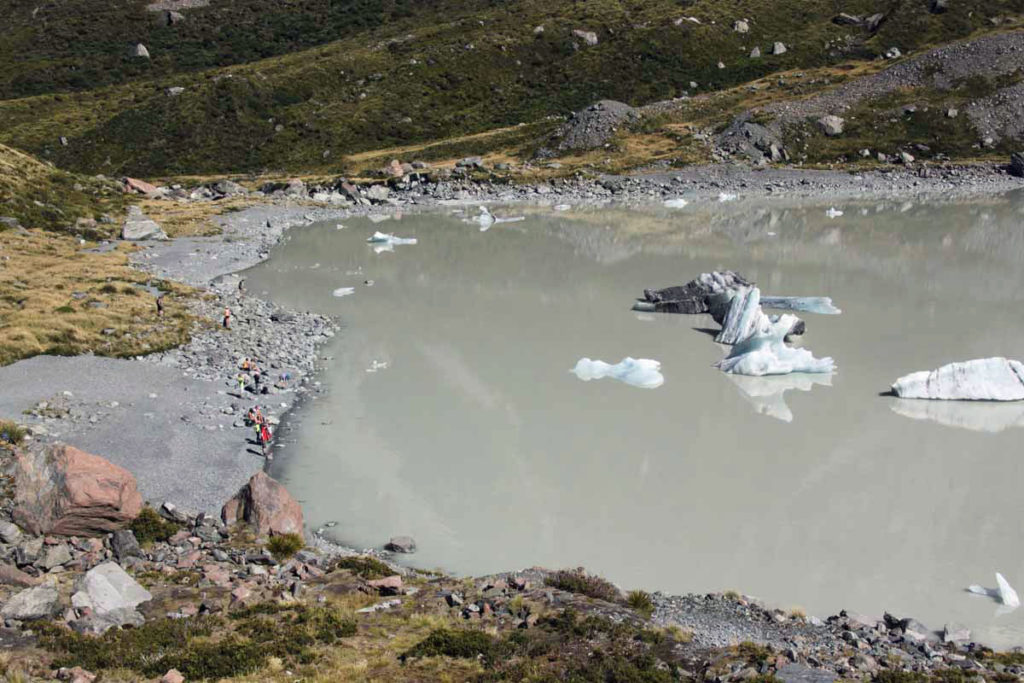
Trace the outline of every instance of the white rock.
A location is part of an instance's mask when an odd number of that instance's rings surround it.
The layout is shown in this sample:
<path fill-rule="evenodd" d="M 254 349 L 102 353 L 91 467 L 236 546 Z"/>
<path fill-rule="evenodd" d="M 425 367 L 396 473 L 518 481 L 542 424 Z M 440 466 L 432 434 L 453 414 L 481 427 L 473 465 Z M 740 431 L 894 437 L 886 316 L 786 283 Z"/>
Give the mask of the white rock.
<path fill-rule="evenodd" d="M 79 589 L 85 593 L 97 612 L 107 612 L 123 608 L 134 608 L 140 604 L 152 599 L 152 595 L 138 583 L 117 564 L 113 562 L 106 562 L 91 569 L 81 578 Z"/>
<path fill-rule="evenodd" d="M 1024 363 L 1000 357 L 950 363 L 932 371 L 919 371 L 901 377 L 891 386 L 897 397 L 944 400 L 1024 401 Z"/>

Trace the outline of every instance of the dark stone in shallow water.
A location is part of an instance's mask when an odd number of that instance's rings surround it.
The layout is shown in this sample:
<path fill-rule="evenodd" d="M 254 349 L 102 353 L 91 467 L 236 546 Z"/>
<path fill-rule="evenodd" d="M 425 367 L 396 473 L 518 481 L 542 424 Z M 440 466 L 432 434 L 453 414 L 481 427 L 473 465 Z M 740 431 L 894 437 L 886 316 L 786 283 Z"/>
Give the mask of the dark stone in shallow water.
<path fill-rule="evenodd" d="M 688 314 L 700 314 L 709 312 L 709 304 L 708 297 L 720 291 L 720 287 L 704 274 L 699 278 L 692 280 L 681 286 L 673 286 L 661 289 L 644 289 L 644 301 L 654 305 L 654 310 L 658 312 Z M 732 271 L 724 271 L 719 275 L 731 286 L 747 286 L 751 284 L 740 275 Z"/>

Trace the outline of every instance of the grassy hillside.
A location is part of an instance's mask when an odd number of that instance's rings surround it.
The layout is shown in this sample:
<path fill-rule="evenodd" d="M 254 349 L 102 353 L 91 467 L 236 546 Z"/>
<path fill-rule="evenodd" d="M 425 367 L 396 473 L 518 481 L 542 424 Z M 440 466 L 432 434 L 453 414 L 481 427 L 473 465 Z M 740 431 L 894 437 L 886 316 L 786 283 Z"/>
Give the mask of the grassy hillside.
<path fill-rule="evenodd" d="M 873 58 L 895 44 L 904 52 L 994 27 L 992 20 L 1016 19 L 1024 10 L 1024 0 L 963 0 L 941 14 L 930 13 L 925 0 L 696 0 L 592 1 L 540 0 L 470 3 L 452 1 L 448 6 L 430 3 L 404 18 L 397 4 L 384 16 L 366 4 L 368 20 L 337 30 L 342 39 L 314 48 L 226 68 L 190 71 L 218 61 L 189 57 L 192 43 L 182 43 L 165 56 L 151 39 L 150 71 L 116 73 L 81 85 L 97 85 L 117 79 L 122 84 L 79 93 L 51 94 L 0 102 L 0 141 L 27 149 L 66 168 L 116 174 L 160 175 L 190 173 L 297 171 L 346 172 L 346 155 L 464 135 L 534 121 L 534 128 L 502 143 L 525 146 L 556 123 L 544 119 L 576 109 L 604 97 L 640 104 L 692 92 L 691 80 L 700 92 L 731 87 L 774 72 Z M 876 34 L 831 22 L 840 11 L 862 15 L 883 11 L 887 18 Z M 85 33 L 50 61 L 56 64 L 107 44 Z M 16 73 L 10 45 L 29 46 L 24 29 L 4 32 L 1 70 Z M 307 16 L 302 3 L 289 7 L 286 20 L 264 27 L 275 36 L 265 44 L 286 47 L 277 34 Z M 201 16 L 219 9 L 187 10 L 186 23 L 198 32 Z M 215 49 L 228 50 L 234 30 L 221 26 Z M 596 32 L 599 44 L 590 46 L 573 34 L 574 28 Z M 733 32 L 734 20 L 749 19 L 749 34 Z M 787 44 L 785 55 L 768 54 L 774 40 Z M 482 138 L 468 153 L 490 149 L 493 140 Z M 226 61 L 246 61 L 256 53 L 242 50 Z M 85 16 L 96 5 L 69 0 Z M 116 58 L 124 62 L 127 46 L 136 39 L 124 39 Z M 42 48 L 19 52 L 19 64 Z M 761 47 L 762 59 L 748 57 L 753 46 Z M 185 87 L 179 95 L 167 94 L 170 86 Z"/>

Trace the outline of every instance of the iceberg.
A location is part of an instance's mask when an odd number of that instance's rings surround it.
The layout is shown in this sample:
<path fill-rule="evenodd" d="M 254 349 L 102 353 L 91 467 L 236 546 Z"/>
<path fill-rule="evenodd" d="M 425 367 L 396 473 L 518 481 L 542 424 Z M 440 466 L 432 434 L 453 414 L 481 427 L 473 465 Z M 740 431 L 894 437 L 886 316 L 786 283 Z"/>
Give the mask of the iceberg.
<path fill-rule="evenodd" d="M 392 247 L 402 245 L 414 245 L 418 243 L 417 238 L 405 238 L 397 237 L 393 234 L 388 233 L 384 233 L 377 231 L 374 235 L 367 239 L 367 243 L 374 244 L 385 245 Z"/>
<path fill-rule="evenodd" d="M 833 373 L 835 369 L 833 358 L 827 357 L 818 360 L 806 349 L 790 347 L 785 344 L 784 338 L 794 324 L 795 316 L 785 314 L 777 322 L 771 323 L 767 331 L 758 330 L 745 339 L 735 344 L 727 356 L 714 365 L 726 373 L 752 376 L 779 375 L 793 373 Z"/>
<path fill-rule="evenodd" d="M 733 201 L 737 199 L 737 195 L 735 194 L 722 192 L 718 196 L 718 202 L 726 202 Z"/>
<path fill-rule="evenodd" d="M 635 359 L 628 356 L 614 366 L 605 362 L 584 357 L 580 359 L 571 371 L 581 380 L 587 381 L 609 377 L 635 387 L 652 389 L 661 386 L 664 382 L 664 378 L 660 371 L 660 362 L 652 359 Z"/>
<path fill-rule="evenodd" d="M 664 201 L 663 205 L 668 208 L 683 208 L 687 206 L 689 202 L 683 198 L 671 198 Z"/>
<path fill-rule="evenodd" d="M 1024 403 L 1018 402 L 944 401 L 892 399 L 889 407 L 894 413 L 911 419 L 929 421 L 945 426 L 979 432 L 998 433 L 1013 427 L 1024 427 Z"/>
<path fill-rule="evenodd" d="M 834 207 L 830 207 L 826 212 L 826 216 L 831 219 L 842 216 L 843 215 L 843 211 L 835 209 Z"/>
<path fill-rule="evenodd" d="M 337 297 L 342 297 L 354 294 L 355 290 L 354 287 L 343 287 L 335 289 L 332 293 L 332 296 Z"/>
<path fill-rule="evenodd" d="M 729 374 L 729 378 L 758 413 L 786 422 L 792 422 L 794 415 L 786 403 L 784 395 L 787 390 L 810 391 L 815 385 L 831 386 L 831 374 L 815 374 L 795 373 L 786 375 L 779 375 L 764 377 Z"/>
<path fill-rule="evenodd" d="M 995 575 L 997 584 L 997 588 L 985 588 L 976 584 L 970 586 L 965 590 L 971 593 L 990 597 L 1005 606 L 1015 608 L 1020 606 L 1019 596 L 1002 574 L 997 571 Z"/>
<path fill-rule="evenodd" d="M 555 211 L 561 212 L 568 211 L 572 208 L 570 204 L 558 204 L 553 207 Z"/>
<path fill-rule="evenodd" d="M 492 225 L 500 223 L 506 223 L 519 222 L 525 220 L 525 216 L 507 217 L 497 217 L 490 213 L 486 206 L 479 207 L 481 213 L 471 222 L 476 222 L 480 227 L 480 232 L 486 232 Z"/>
<path fill-rule="evenodd" d="M 709 306 L 711 315 L 723 328 L 714 340 L 719 343 L 732 345 L 744 340 L 756 333 L 766 333 L 785 319 L 790 326 L 783 335 L 802 335 L 805 330 L 805 323 L 793 315 L 769 316 L 762 311 L 760 304 L 760 290 L 756 287 L 749 287 L 736 292 L 729 291 L 709 297 Z"/>
<path fill-rule="evenodd" d="M 801 297 L 779 296 L 763 296 L 761 300 L 761 306 L 768 308 L 781 309 L 829 315 L 840 315 L 841 310 L 835 307 L 830 297 Z"/>
<path fill-rule="evenodd" d="M 750 282 L 737 273 L 728 270 L 720 272 L 703 273 L 697 278 L 681 286 L 675 286 L 657 290 L 651 289 L 644 289 L 644 298 L 634 303 L 633 310 L 693 314 L 705 313 L 709 311 L 708 296 L 751 286 Z"/>
<path fill-rule="evenodd" d="M 893 393 L 900 398 L 909 398 L 945 400 L 998 401 L 1013 401 L 1024 400 L 1024 365 L 1018 361 L 998 357 L 951 363 L 930 371 L 919 371 L 900 377 L 892 386 Z"/>

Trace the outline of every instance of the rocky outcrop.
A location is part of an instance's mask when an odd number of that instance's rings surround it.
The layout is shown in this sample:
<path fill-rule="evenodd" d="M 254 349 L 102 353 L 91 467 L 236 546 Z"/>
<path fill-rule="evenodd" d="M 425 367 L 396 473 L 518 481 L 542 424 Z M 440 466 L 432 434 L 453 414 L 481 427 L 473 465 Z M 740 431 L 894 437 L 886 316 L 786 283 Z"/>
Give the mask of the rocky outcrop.
<path fill-rule="evenodd" d="M 60 612 L 61 604 L 59 592 L 53 584 L 48 583 L 21 591 L 12 597 L 0 610 L 0 615 L 5 619 L 21 621 L 31 621 L 50 618 L 55 616 Z"/>
<path fill-rule="evenodd" d="M 33 534 L 52 534 L 72 536 L 97 536 L 120 529 L 132 521 L 141 511 L 142 499 L 137 489 L 135 478 L 126 470 L 102 458 L 63 444 L 56 444 L 46 448 L 18 454 L 14 473 L 16 490 L 13 514 L 15 522 Z"/>
<path fill-rule="evenodd" d="M 164 240 L 168 239 L 160 225 L 145 215 L 138 206 L 130 206 L 123 224 L 121 236 L 125 240 L 138 240 L 153 239 Z"/>
<path fill-rule="evenodd" d="M 826 115 L 818 120 L 818 126 L 826 136 L 833 137 L 839 136 L 843 133 L 844 129 L 845 120 L 839 116 L 831 115 Z"/>
<path fill-rule="evenodd" d="M 640 118 L 637 110 L 627 104 L 612 100 L 602 100 L 574 114 L 571 119 L 556 132 L 552 143 L 559 152 L 588 150 L 601 147 L 611 140 L 620 126 Z"/>
<path fill-rule="evenodd" d="M 260 535 L 274 535 L 290 533 L 303 534 L 304 521 L 301 507 L 282 485 L 261 471 L 255 474 L 223 508 L 221 515 L 225 524 L 231 525 L 241 521 L 251 524 Z"/>

